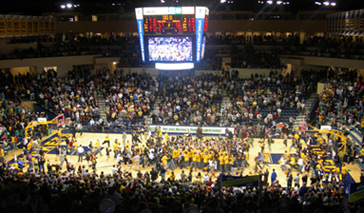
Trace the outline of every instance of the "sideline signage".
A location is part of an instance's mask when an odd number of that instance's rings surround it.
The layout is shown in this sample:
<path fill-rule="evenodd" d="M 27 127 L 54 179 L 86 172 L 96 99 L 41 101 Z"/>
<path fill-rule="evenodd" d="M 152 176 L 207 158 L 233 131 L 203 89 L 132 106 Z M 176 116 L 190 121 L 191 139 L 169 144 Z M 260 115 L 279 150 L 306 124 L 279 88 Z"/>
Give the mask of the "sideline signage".
<path fill-rule="evenodd" d="M 179 133 L 184 134 L 189 132 L 192 133 L 196 133 L 198 127 L 196 126 L 173 126 L 153 125 L 149 125 L 148 128 L 150 131 L 154 132 L 154 131 L 156 127 L 160 127 L 162 132 L 173 133 Z M 208 134 L 225 135 L 226 133 L 226 127 L 202 127 L 202 131 L 204 134 Z M 232 132 L 234 132 L 234 128 L 228 127 L 227 129 Z"/>

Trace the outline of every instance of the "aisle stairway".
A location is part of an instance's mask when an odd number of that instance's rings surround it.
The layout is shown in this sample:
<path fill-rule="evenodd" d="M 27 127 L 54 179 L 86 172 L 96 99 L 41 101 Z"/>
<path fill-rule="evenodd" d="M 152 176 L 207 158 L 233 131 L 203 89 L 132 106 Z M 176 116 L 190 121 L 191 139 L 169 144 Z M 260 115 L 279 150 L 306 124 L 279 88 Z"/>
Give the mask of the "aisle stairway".
<path fill-rule="evenodd" d="M 315 107 L 318 101 L 317 95 L 316 94 L 312 94 L 308 100 L 306 101 L 304 109 L 301 112 L 296 118 L 295 123 L 294 121 L 293 128 L 294 130 L 297 129 L 298 125 L 300 127 L 302 127 L 302 122 L 305 121 L 306 121 L 308 112 L 310 114 L 314 113 Z"/>
<path fill-rule="evenodd" d="M 107 118 L 105 110 L 106 110 L 106 102 L 104 96 L 102 94 L 98 94 L 96 100 L 97 103 L 99 108 L 100 113 L 100 117 L 103 121 L 107 121 Z"/>
<path fill-rule="evenodd" d="M 228 116 L 227 112 L 229 107 L 231 107 L 231 100 L 229 96 L 227 94 L 225 90 L 223 90 L 221 104 L 221 109 L 224 109 L 222 116 L 222 122 L 223 124 L 228 122 Z"/>

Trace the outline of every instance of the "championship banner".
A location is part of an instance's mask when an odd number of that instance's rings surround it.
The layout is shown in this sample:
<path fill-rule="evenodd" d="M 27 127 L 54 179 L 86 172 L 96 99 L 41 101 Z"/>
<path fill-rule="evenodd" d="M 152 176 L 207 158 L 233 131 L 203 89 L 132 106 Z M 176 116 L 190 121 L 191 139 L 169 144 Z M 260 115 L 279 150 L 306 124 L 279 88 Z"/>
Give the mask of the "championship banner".
<path fill-rule="evenodd" d="M 359 23 L 359 34 L 360 36 L 364 36 L 364 10 L 362 10 L 364 9 L 360 10 L 360 15 L 359 13 L 360 18 Z"/>
<path fill-rule="evenodd" d="M 13 21 L 11 16 L 9 15 L 6 16 L 6 22 L 5 20 L 6 24 L 5 25 L 6 37 L 12 37 L 13 35 Z"/>
<path fill-rule="evenodd" d="M 39 33 L 40 35 L 44 35 L 45 33 L 45 21 L 43 17 L 41 15 L 39 18 Z"/>
<path fill-rule="evenodd" d="M 20 21 L 18 16 L 14 16 L 12 17 L 13 19 L 13 35 L 15 36 L 19 36 L 20 34 Z"/>
<path fill-rule="evenodd" d="M 350 184 L 349 197 L 349 202 L 352 203 L 359 201 L 364 199 L 364 186 L 363 184 L 353 183 L 354 184 Z"/>
<path fill-rule="evenodd" d="M 259 175 L 251 176 L 234 176 L 220 175 L 219 179 L 222 187 L 241 186 L 258 186 L 259 184 L 260 179 Z"/>
<path fill-rule="evenodd" d="M 354 23 L 354 35 L 358 36 L 359 34 L 359 24 L 360 18 L 359 14 L 360 16 L 360 11 L 358 10 L 356 10 L 354 16 L 355 16 Z"/>
<path fill-rule="evenodd" d="M 350 11 L 349 14 L 350 19 L 349 20 L 349 34 L 352 35 L 354 34 L 354 27 L 355 15 L 355 11 Z"/>
<path fill-rule="evenodd" d="M 33 35 L 33 24 L 32 19 L 34 19 L 30 16 L 28 16 L 26 17 L 26 21 L 27 35 L 29 36 Z"/>
<path fill-rule="evenodd" d="M 33 28 L 32 27 L 33 31 L 32 29 L 33 32 L 33 35 L 39 35 L 39 21 L 38 17 L 34 16 L 32 20 L 32 24 Z"/>
<path fill-rule="evenodd" d="M 346 18 L 346 13 L 344 12 L 341 13 L 340 22 L 340 33 L 341 35 L 345 34 L 345 27 L 346 21 L 345 16 Z"/>
<path fill-rule="evenodd" d="M 44 33 L 47 35 L 51 34 L 50 33 L 50 24 L 49 17 L 45 17 L 44 24 Z"/>
<path fill-rule="evenodd" d="M 20 25 L 20 36 L 26 36 L 27 34 L 27 21 L 25 16 L 21 16 L 19 17 Z"/>
<path fill-rule="evenodd" d="M 196 133 L 198 127 L 196 126 L 165 126 L 153 125 L 149 125 L 148 128 L 150 131 L 154 132 L 154 131 L 156 127 L 160 127 L 161 128 L 161 132 L 174 133 L 178 133 L 185 134 L 189 132 L 192 134 Z M 226 128 L 222 127 L 202 127 L 202 132 L 205 134 L 211 134 L 225 136 L 226 132 Z M 234 132 L 234 128 L 227 128 L 229 131 Z"/>
<path fill-rule="evenodd" d="M 350 16 L 349 12 L 345 12 L 345 17 L 344 22 L 345 20 L 345 26 L 344 35 L 349 35 L 350 33 Z"/>
<path fill-rule="evenodd" d="M 340 13 L 336 13 L 335 18 L 335 26 L 336 24 L 335 34 L 339 34 L 341 29 L 340 30 L 341 26 L 341 21 L 340 17 L 341 19 Z"/>
<path fill-rule="evenodd" d="M 6 33 L 6 30 L 5 23 L 6 25 L 5 20 L 5 16 L 1 15 L 0 15 L 0 37 L 5 37 Z"/>

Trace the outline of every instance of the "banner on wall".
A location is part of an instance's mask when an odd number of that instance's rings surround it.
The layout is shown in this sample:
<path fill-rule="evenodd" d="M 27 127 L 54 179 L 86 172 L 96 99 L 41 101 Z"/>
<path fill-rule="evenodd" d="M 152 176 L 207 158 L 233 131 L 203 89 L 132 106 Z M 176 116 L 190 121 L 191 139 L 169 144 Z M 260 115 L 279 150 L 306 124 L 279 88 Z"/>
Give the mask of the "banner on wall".
<path fill-rule="evenodd" d="M 48 17 L 44 17 L 44 33 L 47 35 L 51 34 L 50 33 L 50 22 Z"/>
<path fill-rule="evenodd" d="M 12 17 L 13 21 L 13 36 L 19 36 L 20 34 L 20 23 L 19 16 L 14 16 Z"/>
<path fill-rule="evenodd" d="M 154 132 L 154 131 L 156 127 L 160 127 L 162 132 L 165 133 L 165 132 L 170 133 L 179 134 L 177 133 L 185 134 L 189 132 L 192 134 L 196 133 L 198 127 L 196 126 L 172 126 L 154 125 L 149 125 L 148 128 L 150 131 Z M 202 132 L 205 134 L 209 134 L 225 136 L 226 132 L 226 127 L 202 127 Z M 234 128 L 228 127 L 230 128 L 227 128 L 229 131 L 234 132 Z"/>
<path fill-rule="evenodd" d="M 364 9 L 363 9 L 361 10 L 360 11 L 360 16 L 359 14 L 360 18 L 359 23 L 359 30 L 360 28 L 359 33 L 360 36 L 364 36 Z"/>
<path fill-rule="evenodd" d="M 362 184 L 356 183 L 352 183 L 351 185 L 350 183 L 349 202 L 352 203 L 362 200 L 364 200 L 364 185 Z"/>
<path fill-rule="evenodd" d="M 357 36 L 359 35 L 359 20 L 360 18 L 359 14 L 360 16 L 360 11 L 358 10 L 356 10 L 354 16 L 355 17 L 354 20 L 354 35 Z"/>
<path fill-rule="evenodd" d="M 12 37 L 13 35 L 13 21 L 11 16 L 10 15 L 6 15 L 5 19 L 7 20 L 5 20 L 6 36 L 8 37 Z"/>
<path fill-rule="evenodd" d="M 33 35 L 39 35 L 39 18 L 35 16 L 34 16 L 32 20 L 32 24 L 33 28 L 32 27 L 33 31 Z"/>
<path fill-rule="evenodd" d="M 349 35 L 350 33 L 350 14 L 349 12 L 345 12 L 345 28 L 344 35 Z"/>
<path fill-rule="evenodd" d="M 33 25 L 32 18 L 31 16 L 27 16 L 26 18 L 26 22 L 27 34 L 29 36 L 33 35 Z"/>
<path fill-rule="evenodd" d="M 349 14 L 350 18 L 349 21 L 349 35 L 353 35 L 354 33 L 354 27 L 355 15 L 355 11 L 350 11 Z"/>
<path fill-rule="evenodd" d="M 41 15 L 39 18 L 39 33 L 40 35 L 44 35 L 45 33 L 45 21 L 43 17 Z"/>
<path fill-rule="evenodd" d="M 0 37 L 5 37 L 6 33 L 6 30 L 5 23 L 6 25 L 5 20 L 5 16 L 1 15 L 0 15 Z"/>
<path fill-rule="evenodd" d="M 341 30 L 341 13 L 337 13 L 336 16 L 336 34 L 340 34 Z"/>
<path fill-rule="evenodd" d="M 226 187 L 237 186 L 237 187 L 244 186 L 258 186 L 260 178 L 259 175 L 249 176 L 238 176 L 224 175 L 220 174 L 220 178 L 219 176 L 220 182 L 222 187 Z"/>
<path fill-rule="evenodd" d="M 27 26 L 27 21 L 25 16 L 21 16 L 19 17 L 20 21 L 20 36 L 26 36 L 27 34 L 27 28 L 26 24 Z"/>
<path fill-rule="evenodd" d="M 340 23 L 341 21 L 341 26 L 340 29 L 341 27 L 340 34 L 345 34 L 345 27 L 346 21 L 345 16 L 346 18 L 346 14 L 347 13 L 343 12 L 341 14 L 340 20 L 341 19 Z"/>

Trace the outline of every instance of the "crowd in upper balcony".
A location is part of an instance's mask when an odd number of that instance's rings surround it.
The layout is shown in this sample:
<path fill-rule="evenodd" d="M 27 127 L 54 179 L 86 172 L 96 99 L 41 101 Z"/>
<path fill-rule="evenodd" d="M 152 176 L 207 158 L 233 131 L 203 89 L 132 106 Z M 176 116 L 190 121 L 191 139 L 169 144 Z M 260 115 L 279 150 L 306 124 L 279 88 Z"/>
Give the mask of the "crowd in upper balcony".
<path fill-rule="evenodd" d="M 240 68 L 278 68 L 282 67 L 278 55 L 299 55 L 321 57 L 326 57 L 363 60 L 364 54 L 363 50 L 364 42 L 362 38 L 342 37 L 339 36 L 333 37 L 309 36 L 301 43 L 298 35 L 285 36 L 265 36 L 261 35 L 247 36 L 236 36 L 229 35 L 225 36 L 207 36 L 207 49 L 205 59 L 201 63 L 197 64 L 197 69 L 204 70 L 202 69 L 218 70 L 221 65 L 221 61 L 222 57 L 231 57 L 233 67 Z M 22 38 L 14 39 L 9 43 L 32 43 L 36 42 L 38 46 L 22 49 L 18 49 L 10 54 L 4 54 L 0 56 L 1 59 L 15 59 L 85 55 L 101 55 L 107 57 L 120 57 L 120 66 L 125 67 L 137 67 L 142 66 L 138 37 L 134 36 L 116 36 L 112 35 L 108 38 L 104 38 L 100 36 L 94 36 L 90 38 L 80 37 L 71 37 L 64 40 L 57 38 L 46 38 L 40 39 Z M 256 46 L 272 46 L 268 49 L 261 49 Z M 214 47 L 214 45 L 229 45 L 224 47 Z"/>

